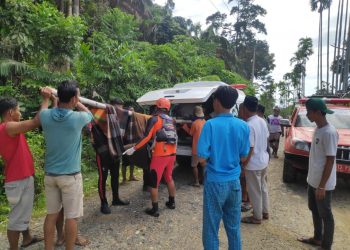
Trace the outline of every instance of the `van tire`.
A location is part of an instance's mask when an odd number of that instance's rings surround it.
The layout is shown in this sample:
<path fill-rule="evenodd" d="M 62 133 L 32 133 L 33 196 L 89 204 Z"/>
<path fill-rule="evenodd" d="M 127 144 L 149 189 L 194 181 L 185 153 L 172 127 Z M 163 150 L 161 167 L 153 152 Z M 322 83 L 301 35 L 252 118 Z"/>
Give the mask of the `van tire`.
<path fill-rule="evenodd" d="M 296 169 L 291 166 L 285 158 L 284 162 L 283 171 L 283 178 L 282 178 L 284 183 L 292 183 L 296 181 Z"/>

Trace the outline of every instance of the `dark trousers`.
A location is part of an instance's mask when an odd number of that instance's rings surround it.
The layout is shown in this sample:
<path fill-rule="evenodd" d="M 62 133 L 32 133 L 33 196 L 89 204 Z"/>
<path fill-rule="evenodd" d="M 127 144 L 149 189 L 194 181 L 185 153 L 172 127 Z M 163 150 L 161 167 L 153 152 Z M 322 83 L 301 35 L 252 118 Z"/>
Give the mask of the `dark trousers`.
<path fill-rule="evenodd" d="M 321 246 L 325 249 L 331 249 L 333 241 L 334 229 L 334 220 L 331 208 L 332 191 L 326 191 L 325 199 L 321 200 L 316 200 L 316 189 L 308 185 L 308 206 L 312 213 L 314 228 L 314 239 L 316 240 L 323 241 Z"/>
<path fill-rule="evenodd" d="M 115 160 L 110 157 L 106 157 L 106 159 L 97 154 L 96 153 L 96 158 L 98 169 L 98 176 L 99 174 L 98 183 L 98 189 L 101 202 L 107 202 L 106 191 L 106 183 L 108 175 L 108 172 L 110 172 L 111 178 L 111 184 L 113 200 L 118 200 L 119 198 L 119 178 L 120 160 Z"/>

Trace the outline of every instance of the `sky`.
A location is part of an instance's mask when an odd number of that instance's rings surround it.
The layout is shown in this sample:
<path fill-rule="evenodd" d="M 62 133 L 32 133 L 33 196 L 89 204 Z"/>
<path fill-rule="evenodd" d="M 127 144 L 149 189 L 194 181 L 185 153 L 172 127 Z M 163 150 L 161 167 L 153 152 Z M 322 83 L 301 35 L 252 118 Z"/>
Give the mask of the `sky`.
<path fill-rule="evenodd" d="M 317 81 L 317 46 L 319 19 L 319 13 L 311 11 L 309 0 L 255 0 L 255 3 L 266 9 L 267 14 L 259 20 L 266 24 L 267 34 L 258 38 L 268 41 L 270 48 L 270 52 L 275 54 L 275 66 L 272 76 L 276 82 L 282 80 L 284 74 L 290 72 L 292 68 L 290 61 L 297 49 L 298 43 L 300 38 L 309 37 L 313 39 L 313 47 L 314 53 L 310 58 L 306 66 L 306 96 L 310 95 L 315 93 Z M 175 4 L 174 16 L 180 16 L 191 19 L 195 23 L 201 23 L 205 28 L 205 21 L 208 16 L 218 11 L 228 14 L 232 6 L 227 0 L 174 0 Z M 333 20 L 333 25 L 335 30 L 335 19 L 337 6 L 334 3 L 331 9 L 331 20 Z M 323 65 L 324 79 L 326 78 L 326 48 L 322 52 L 324 59 Z M 156 4 L 164 5 L 167 0 L 154 0 Z M 334 43 L 334 38 L 330 38 L 331 43 Z M 326 45 L 326 35 L 323 40 Z M 323 19 L 326 20 L 326 14 Z M 331 49 L 331 56 L 333 54 Z M 323 28 L 326 30 L 326 26 Z"/>

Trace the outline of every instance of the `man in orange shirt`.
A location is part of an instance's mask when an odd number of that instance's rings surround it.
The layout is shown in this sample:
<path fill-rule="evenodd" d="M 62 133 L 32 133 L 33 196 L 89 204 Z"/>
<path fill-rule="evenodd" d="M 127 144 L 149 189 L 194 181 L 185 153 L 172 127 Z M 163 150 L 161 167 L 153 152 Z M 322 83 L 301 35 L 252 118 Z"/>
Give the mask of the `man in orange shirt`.
<path fill-rule="evenodd" d="M 192 156 L 191 165 L 193 169 L 193 172 L 195 181 L 192 186 L 199 187 L 200 187 L 199 178 L 198 167 L 199 163 L 199 159 L 197 155 L 197 146 L 200 134 L 205 123 L 204 115 L 203 110 L 201 106 L 195 106 L 193 111 L 194 119 L 193 124 L 192 122 L 191 128 L 186 124 L 182 127 L 185 131 L 193 137 L 192 144 Z"/>
<path fill-rule="evenodd" d="M 159 217 L 158 206 L 158 188 L 160 181 L 163 176 L 167 184 L 169 195 L 169 201 L 166 202 L 166 206 L 170 209 L 175 209 L 175 185 L 172 176 L 172 172 L 176 157 L 176 152 L 177 136 L 174 121 L 168 114 L 171 106 L 170 101 L 165 98 L 161 98 L 156 101 L 156 109 L 155 114 L 148 122 L 146 130 L 145 137 L 133 147 L 125 151 L 124 154 L 131 155 L 137 150 L 145 146 L 153 138 L 152 153 L 152 157 L 150 166 L 150 170 L 148 178 L 148 183 L 151 188 L 151 195 L 152 207 L 145 210 L 147 214 L 155 217 Z"/>

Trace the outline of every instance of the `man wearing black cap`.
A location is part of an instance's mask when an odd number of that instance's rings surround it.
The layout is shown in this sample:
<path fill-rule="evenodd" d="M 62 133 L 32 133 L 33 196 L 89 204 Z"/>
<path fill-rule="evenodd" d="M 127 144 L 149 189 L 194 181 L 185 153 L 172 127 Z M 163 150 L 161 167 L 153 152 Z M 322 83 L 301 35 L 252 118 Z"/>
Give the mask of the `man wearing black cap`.
<path fill-rule="evenodd" d="M 247 122 L 250 129 L 250 134 L 249 138 L 250 144 L 250 151 L 246 161 L 242 163 L 245 171 L 248 194 L 253 208 L 253 216 L 246 217 L 241 220 L 243 223 L 256 224 L 261 224 L 261 219 L 268 219 L 269 215 L 269 206 L 267 182 L 266 179 L 269 156 L 266 150 L 269 133 L 266 123 L 262 118 L 257 115 L 258 99 L 252 96 L 246 96 L 245 101 L 244 99 L 242 113 L 244 118 Z"/>
<path fill-rule="evenodd" d="M 300 238 L 299 241 L 312 245 L 321 246 L 321 249 L 330 250 L 333 242 L 334 228 L 334 220 L 331 208 L 331 202 L 332 192 L 335 188 L 336 182 L 336 156 L 339 137 L 335 128 L 327 122 L 326 115 L 334 113 L 334 111 L 328 109 L 322 99 L 316 98 L 312 98 L 306 101 L 307 116 L 310 121 L 316 123 L 317 127 L 314 133 L 310 149 L 309 164 L 309 168 L 307 180 L 308 184 L 308 206 L 312 213 L 314 229 L 314 236 L 310 238 Z"/>

